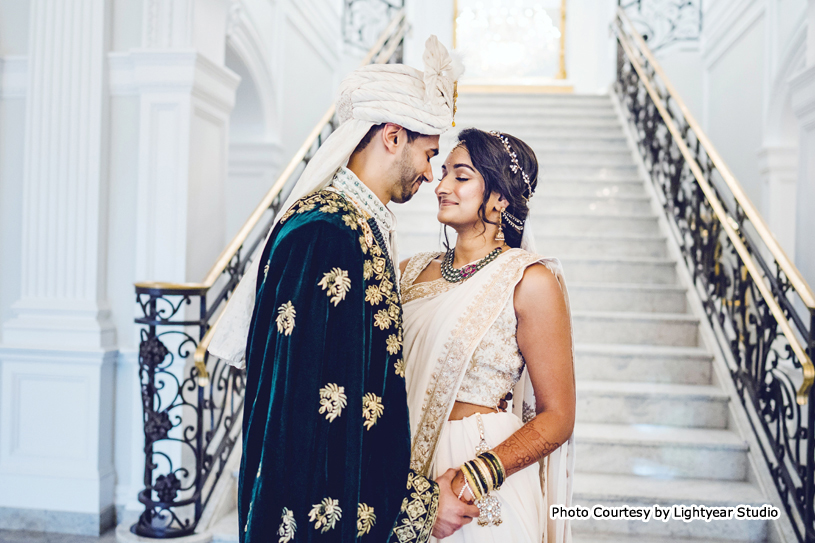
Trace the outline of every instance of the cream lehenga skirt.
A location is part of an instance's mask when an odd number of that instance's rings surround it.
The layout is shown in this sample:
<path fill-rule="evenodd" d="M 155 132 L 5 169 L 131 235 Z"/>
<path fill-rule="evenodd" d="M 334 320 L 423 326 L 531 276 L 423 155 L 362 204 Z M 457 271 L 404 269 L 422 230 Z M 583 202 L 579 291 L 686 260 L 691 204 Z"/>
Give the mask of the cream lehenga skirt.
<path fill-rule="evenodd" d="M 541 543 L 546 524 L 544 500 L 541 486 L 540 465 L 536 463 L 507 478 L 500 490 L 495 492 L 500 502 L 502 523 L 498 526 L 482 527 L 474 520 L 442 542 L 450 543 Z M 460 420 L 446 422 L 439 437 L 435 460 L 431 469 L 434 479 L 443 474 L 447 469 L 459 467 L 476 456 L 475 448 L 481 440 L 476 415 Z M 481 414 L 487 445 L 494 447 L 505 440 L 524 425 L 514 413 L 501 413 Z M 440 540 L 431 536 L 430 541 L 434 543 Z"/>

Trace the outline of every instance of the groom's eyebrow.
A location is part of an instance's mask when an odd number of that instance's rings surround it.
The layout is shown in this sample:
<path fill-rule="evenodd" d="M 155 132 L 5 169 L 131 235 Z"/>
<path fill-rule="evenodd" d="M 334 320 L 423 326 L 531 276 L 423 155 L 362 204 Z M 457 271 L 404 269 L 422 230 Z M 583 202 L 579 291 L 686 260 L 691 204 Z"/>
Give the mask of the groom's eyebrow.
<path fill-rule="evenodd" d="M 429 150 L 433 152 L 432 153 L 431 158 L 437 156 L 439 153 L 439 149 L 437 148 L 433 148 Z"/>

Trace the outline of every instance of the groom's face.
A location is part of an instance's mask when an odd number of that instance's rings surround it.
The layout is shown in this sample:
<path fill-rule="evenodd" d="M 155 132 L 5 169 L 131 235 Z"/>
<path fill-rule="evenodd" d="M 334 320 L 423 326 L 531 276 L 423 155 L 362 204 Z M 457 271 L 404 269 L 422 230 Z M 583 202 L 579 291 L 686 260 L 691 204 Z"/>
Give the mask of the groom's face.
<path fill-rule="evenodd" d="M 392 189 L 391 200 L 397 203 L 404 203 L 410 200 L 419 189 L 423 182 L 429 182 L 434 178 L 430 160 L 438 154 L 439 136 L 420 136 L 412 142 L 406 144 L 402 149 L 401 154 L 396 164 L 396 181 Z"/>

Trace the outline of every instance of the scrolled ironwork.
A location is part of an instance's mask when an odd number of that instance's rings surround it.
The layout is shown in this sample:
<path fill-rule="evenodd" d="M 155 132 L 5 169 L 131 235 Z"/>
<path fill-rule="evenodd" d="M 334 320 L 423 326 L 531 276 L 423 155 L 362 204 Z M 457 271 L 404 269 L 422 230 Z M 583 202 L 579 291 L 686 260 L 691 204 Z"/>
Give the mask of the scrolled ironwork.
<path fill-rule="evenodd" d="M 170 283 L 142 282 L 135 285 L 136 301 L 140 314 L 134 321 L 142 326 L 139 350 L 139 374 L 142 396 L 145 464 L 144 488 L 137 497 L 145 509 L 130 530 L 138 536 L 161 539 L 193 535 L 236 446 L 239 442 L 244 402 L 244 372 L 207 353 L 205 348 L 217 324 L 217 318 L 263 242 L 280 207 L 305 166 L 325 140 L 338 126 L 332 105 L 236 236 L 229 244 L 201 283 Z M 407 24 L 402 10 L 398 12 L 364 60 L 364 64 L 400 61 Z"/>
<path fill-rule="evenodd" d="M 780 249 L 735 180 L 675 92 L 643 40 L 621 9 L 613 26 L 618 43 L 616 92 L 640 153 L 709 320 L 727 356 L 731 376 L 761 446 L 761 451 L 799 541 L 815 541 L 814 477 L 815 471 L 815 399 L 812 392 L 812 359 L 815 349 L 815 306 L 810 289 Z"/>
<path fill-rule="evenodd" d="M 369 51 L 388 23 L 393 20 L 395 14 L 404 8 L 404 0 L 345 0 L 343 15 L 343 41 L 361 51 Z"/>
<path fill-rule="evenodd" d="M 633 25 L 648 43 L 651 51 L 658 51 L 674 43 L 698 42 L 701 36 L 703 18 L 702 13 L 702 0 L 618 0 L 618 5 L 625 10 Z"/>

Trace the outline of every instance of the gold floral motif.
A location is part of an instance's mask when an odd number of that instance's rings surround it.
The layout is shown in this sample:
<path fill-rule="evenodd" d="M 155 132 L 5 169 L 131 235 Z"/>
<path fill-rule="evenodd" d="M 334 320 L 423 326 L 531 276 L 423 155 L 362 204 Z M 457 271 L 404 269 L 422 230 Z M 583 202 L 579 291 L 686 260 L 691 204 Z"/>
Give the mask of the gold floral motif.
<path fill-rule="evenodd" d="M 320 530 L 323 534 L 334 528 L 337 522 L 341 519 L 342 513 L 338 500 L 333 499 L 329 497 L 322 500 L 321 504 L 315 504 L 309 514 L 310 521 L 315 523 L 314 528 Z"/>
<path fill-rule="evenodd" d="M 297 524 L 292 511 L 284 507 L 282 511 L 281 519 L 281 523 L 277 532 L 279 538 L 278 543 L 288 543 L 293 540 L 297 529 Z"/>
<path fill-rule="evenodd" d="M 330 298 L 330 302 L 336 307 L 340 301 L 344 300 L 347 293 L 351 287 L 351 281 L 348 272 L 336 267 L 329 272 L 325 273 L 322 279 L 318 283 Z"/>
<path fill-rule="evenodd" d="M 381 248 L 377 245 L 372 244 L 371 249 L 371 251 L 372 255 L 381 257 L 383 253 Z"/>
<path fill-rule="evenodd" d="M 358 222 L 352 215 L 346 214 L 342 217 L 343 222 L 352 230 L 357 230 L 358 226 Z"/>
<path fill-rule="evenodd" d="M 367 393 L 363 398 L 363 417 L 366 421 L 362 424 L 369 430 L 375 425 L 379 417 L 383 414 L 384 408 L 381 397 L 379 397 L 372 393 Z"/>
<path fill-rule="evenodd" d="M 386 310 L 383 309 L 378 311 L 374 318 L 374 325 L 378 327 L 382 330 L 385 330 L 390 328 L 392 321 L 391 317 Z"/>
<path fill-rule="evenodd" d="M 399 359 L 394 365 L 396 375 L 405 378 L 405 363 L 403 359 Z"/>
<path fill-rule="evenodd" d="M 376 274 L 377 279 L 381 280 L 384 278 L 384 274 L 386 267 L 386 259 L 376 256 L 373 259 L 373 267 Z"/>
<path fill-rule="evenodd" d="M 333 214 L 338 212 L 339 210 L 339 206 L 338 208 L 337 202 L 330 202 L 320 207 L 320 211 L 324 213 L 328 213 Z"/>
<path fill-rule="evenodd" d="M 288 336 L 292 334 L 295 324 L 296 311 L 291 301 L 289 301 L 282 305 L 278 308 L 278 314 L 276 321 L 278 332 Z"/>
<path fill-rule="evenodd" d="M 316 206 L 316 204 L 312 202 L 308 203 L 304 203 L 297 209 L 296 213 L 301 214 L 305 212 L 313 210 Z"/>
<path fill-rule="evenodd" d="M 367 534 L 375 524 L 376 520 L 376 516 L 373 508 L 364 503 L 360 503 L 358 506 L 358 512 L 357 525 L 358 533 L 357 538 Z"/>
<path fill-rule="evenodd" d="M 397 354 L 402 346 L 402 343 L 397 334 L 392 334 L 387 338 L 386 343 L 388 352 L 393 355 Z"/>
<path fill-rule="evenodd" d="M 390 303 L 388 309 L 388 313 L 392 320 L 397 321 L 399 320 L 400 312 L 400 308 L 398 304 L 392 303 Z"/>
<path fill-rule="evenodd" d="M 383 277 L 380 284 L 380 290 L 384 296 L 390 296 L 393 291 L 393 283 L 385 277 Z"/>
<path fill-rule="evenodd" d="M 337 417 L 341 415 L 342 409 L 346 407 L 347 403 L 347 397 L 344 392 L 344 387 L 334 383 L 330 383 L 319 390 L 320 398 L 320 405 L 319 414 L 326 414 L 326 418 L 329 422 L 333 422 Z"/>
<path fill-rule="evenodd" d="M 374 272 L 373 267 L 373 263 L 369 260 L 365 260 L 363 264 L 363 278 L 366 280 L 370 279 L 373 275 Z"/>
<path fill-rule="evenodd" d="M 383 297 L 379 287 L 375 285 L 371 285 L 367 287 L 366 292 L 365 301 L 370 303 L 371 305 L 376 306 L 382 301 Z"/>

